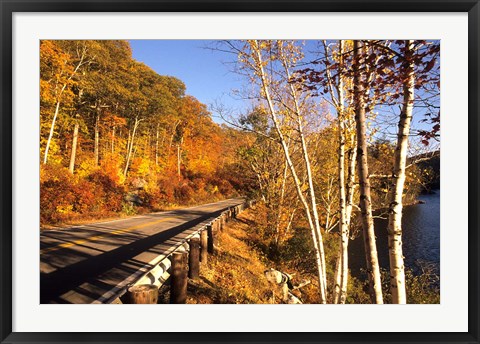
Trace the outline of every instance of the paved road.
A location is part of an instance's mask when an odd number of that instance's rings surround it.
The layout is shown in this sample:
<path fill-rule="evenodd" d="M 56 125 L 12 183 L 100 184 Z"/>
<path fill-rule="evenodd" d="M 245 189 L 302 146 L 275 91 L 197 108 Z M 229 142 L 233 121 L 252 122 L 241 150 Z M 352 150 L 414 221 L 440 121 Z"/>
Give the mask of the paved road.
<path fill-rule="evenodd" d="M 243 203 L 243 199 L 237 198 L 215 203 L 171 211 L 155 213 L 124 219 L 96 223 L 57 230 L 42 231 L 40 235 L 40 303 L 74 303 L 111 302 L 126 285 L 133 282 L 152 267 L 159 258 L 167 255 L 189 235 L 208 223 L 211 219 L 230 207 Z"/>

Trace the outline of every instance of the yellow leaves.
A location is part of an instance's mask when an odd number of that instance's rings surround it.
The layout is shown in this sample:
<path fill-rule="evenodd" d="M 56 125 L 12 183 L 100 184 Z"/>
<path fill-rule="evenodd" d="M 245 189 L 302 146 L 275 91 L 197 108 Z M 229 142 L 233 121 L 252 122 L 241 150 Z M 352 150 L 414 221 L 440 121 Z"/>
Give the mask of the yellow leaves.
<path fill-rule="evenodd" d="M 259 49 L 265 49 L 270 48 L 271 44 L 266 41 L 261 41 L 259 45 Z"/>
<path fill-rule="evenodd" d="M 141 176 L 145 177 L 150 174 L 150 161 L 147 159 L 142 159 L 138 158 L 138 161 L 136 161 L 137 170 L 137 174 Z M 133 163 L 132 166 L 133 168 Z"/>
<path fill-rule="evenodd" d="M 73 212 L 73 205 L 69 204 L 71 205 L 60 205 L 56 207 L 56 209 L 57 213 L 62 214 L 69 214 Z"/>
<path fill-rule="evenodd" d="M 48 185 L 62 182 L 66 193 L 76 200 L 64 197 L 48 207 L 48 214 L 43 217 L 49 221 L 55 219 L 55 213 L 79 215 L 83 211 L 96 211 L 109 208 L 110 193 L 118 196 L 118 204 L 110 208 L 121 209 L 122 189 L 127 186 L 125 179 L 145 179 L 144 191 L 149 195 L 145 198 L 158 205 L 162 202 L 211 201 L 215 198 L 228 197 L 234 192 L 233 186 L 244 183 L 237 153 L 238 147 L 253 138 L 233 129 L 219 126 L 214 122 L 206 106 L 192 96 L 185 95 L 185 84 L 174 77 L 160 76 L 148 67 L 133 60 L 130 54 L 122 55 L 122 48 L 112 49 L 116 43 L 109 41 L 42 41 L 40 48 L 40 99 L 40 152 L 42 158 L 49 142 L 48 167 L 55 171 L 48 176 L 41 172 L 41 180 L 47 180 L 43 193 L 47 200 L 52 198 L 50 192 L 55 193 L 55 186 L 45 192 Z M 129 151 L 133 152 L 125 178 L 126 157 Z M 68 170 L 71 157 L 75 157 L 73 175 Z M 141 120 L 132 139 L 135 116 Z M 84 61 L 81 56 L 84 52 L 81 46 L 87 46 L 88 51 Z M 249 52 L 238 54 L 246 59 L 252 59 Z M 72 208 L 64 206 L 70 202 L 77 202 Z M 263 42 L 262 49 L 268 49 L 268 42 Z M 65 175 L 63 181 L 59 179 L 60 172 Z M 72 155 L 74 143 L 77 151 Z M 179 146 L 180 159 L 176 159 Z M 53 126 L 53 134 L 50 142 L 50 133 Z M 78 123 L 78 135 L 74 129 Z M 184 199 L 177 195 L 184 193 Z M 88 198 L 90 203 L 82 202 Z"/>
<path fill-rule="evenodd" d="M 124 162 L 118 154 L 107 153 L 101 160 L 100 163 L 102 171 L 118 184 L 121 185 L 125 182 L 125 177 L 122 172 L 122 167 Z"/>
<path fill-rule="evenodd" d="M 95 161 L 93 157 L 89 157 L 89 158 L 84 159 L 77 168 L 76 171 L 77 176 L 81 178 L 84 178 L 93 173 L 98 168 L 95 164 Z"/>

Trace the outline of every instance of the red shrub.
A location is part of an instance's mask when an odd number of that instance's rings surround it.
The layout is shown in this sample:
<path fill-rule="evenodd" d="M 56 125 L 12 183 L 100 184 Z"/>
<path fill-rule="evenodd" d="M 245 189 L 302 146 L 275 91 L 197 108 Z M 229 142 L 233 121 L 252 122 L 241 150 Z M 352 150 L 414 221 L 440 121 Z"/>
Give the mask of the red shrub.
<path fill-rule="evenodd" d="M 71 205 L 75 202 L 74 186 L 75 184 L 73 176 L 69 173 L 67 169 L 57 166 L 45 165 L 41 166 L 40 181 L 40 217 L 42 223 L 54 223 L 68 218 L 74 215 L 73 206 Z"/>
<path fill-rule="evenodd" d="M 96 171 L 90 175 L 88 179 L 101 194 L 97 194 L 98 197 L 102 199 L 102 206 L 100 210 L 105 211 L 111 211 L 116 212 L 121 211 L 123 198 L 125 191 L 123 186 L 117 184 L 115 180 L 111 178 L 111 174 L 106 174 L 102 171 Z"/>
<path fill-rule="evenodd" d="M 175 189 L 174 195 L 176 200 L 181 203 L 189 203 L 192 199 L 195 192 L 188 182 L 183 182 L 182 184 L 178 185 Z"/>

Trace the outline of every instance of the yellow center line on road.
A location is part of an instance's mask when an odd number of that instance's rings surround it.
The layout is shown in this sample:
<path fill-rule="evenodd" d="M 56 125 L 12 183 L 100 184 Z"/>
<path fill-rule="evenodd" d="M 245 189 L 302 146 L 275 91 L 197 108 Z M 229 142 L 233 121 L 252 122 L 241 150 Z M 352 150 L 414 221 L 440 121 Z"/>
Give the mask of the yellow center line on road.
<path fill-rule="evenodd" d="M 76 240 L 71 242 L 65 243 L 60 244 L 56 246 L 50 247 L 40 250 L 40 254 L 43 254 L 57 250 L 83 244 L 101 239 L 107 236 L 117 235 L 132 231 L 138 229 L 157 224 L 168 220 L 175 219 L 174 217 L 169 217 L 162 219 L 142 224 L 122 229 L 117 230 L 103 234 L 91 237 L 84 239 Z"/>

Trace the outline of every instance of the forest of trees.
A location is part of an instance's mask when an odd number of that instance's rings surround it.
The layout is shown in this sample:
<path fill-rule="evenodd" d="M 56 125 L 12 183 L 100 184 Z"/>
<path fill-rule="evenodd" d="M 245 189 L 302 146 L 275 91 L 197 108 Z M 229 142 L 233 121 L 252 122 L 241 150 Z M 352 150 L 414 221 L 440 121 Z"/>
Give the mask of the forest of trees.
<path fill-rule="evenodd" d="M 45 225 L 78 218 L 107 216 L 120 212 L 128 214 L 157 209 L 171 205 L 207 202 L 238 194 L 237 190 L 248 190 L 248 180 L 237 177 L 241 174 L 235 154 L 236 148 L 249 140 L 242 132 L 214 123 L 205 105 L 193 97 L 185 94 L 184 82 L 173 77 L 159 75 L 147 66 L 134 60 L 129 43 L 125 41 L 44 41 L 40 44 L 41 62 L 41 120 L 40 137 L 41 167 L 41 220 Z"/>
<path fill-rule="evenodd" d="M 250 110 L 242 114 L 225 115 L 220 107 L 216 109 L 228 124 L 216 125 L 206 105 L 185 93 L 185 84 L 173 77 L 159 75 L 147 66 L 134 60 L 127 41 L 41 41 L 41 141 L 41 223 L 50 224 L 90 216 L 96 217 L 160 209 L 169 205 L 201 203 L 241 194 L 257 199 L 259 216 L 265 216 L 265 227 L 260 229 L 272 252 L 281 252 L 286 242 L 296 235 L 296 227 L 309 228 L 311 252 L 314 257 L 319 303 L 345 303 L 348 293 L 348 244 L 353 235 L 363 235 L 370 299 L 374 303 L 384 303 L 374 230 L 373 211 L 383 210 L 389 220 L 390 290 L 392 303 L 406 303 L 405 272 L 402 248 L 402 207 L 415 201 L 416 197 L 436 176 L 432 169 L 416 163 L 412 156 L 428 157 L 439 137 L 440 125 L 439 96 L 439 41 L 318 41 L 314 52 L 307 51 L 303 42 L 272 40 L 219 41 L 212 49 L 232 54 L 236 72 L 245 77 L 249 88 L 238 96 L 249 100 Z M 324 244 L 325 238 L 338 240 L 337 251 L 329 253 Z M 413 114 L 422 125 L 420 130 L 412 128 Z M 328 257 L 334 257 L 333 268 Z"/>
<path fill-rule="evenodd" d="M 241 96 L 256 100 L 252 111 L 236 121 L 237 125 L 253 133 L 257 139 L 256 143 L 245 152 L 245 157 L 257 177 L 262 197 L 265 203 L 273 245 L 280 251 L 292 228 L 299 226 L 299 220 L 310 229 L 316 262 L 320 303 L 345 303 L 348 283 L 348 243 L 353 228 L 352 221 L 354 217 L 358 218 L 365 244 L 366 265 L 371 303 L 383 303 L 382 284 L 376 245 L 373 210 L 383 208 L 387 210 L 390 263 L 390 290 L 392 303 L 406 303 L 405 270 L 402 248 L 402 205 L 414 199 L 422 184 L 432 177 L 432 171 L 418 168 L 413 160 L 406 164 L 416 134 L 419 146 L 426 146 L 438 139 L 440 127 L 439 94 L 439 42 L 415 41 L 324 41 L 317 44 L 316 58 L 308 60 L 305 55 L 313 56 L 302 42 L 272 40 L 222 41 L 216 48 L 237 55 L 236 71 L 246 77 L 252 86 Z M 323 236 L 338 234 L 340 242 L 333 275 L 329 277 Z M 427 128 L 415 131 L 411 129 L 414 108 Z M 396 137 L 385 139 L 378 135 L 386 132 L 387 125 L 396 126 Z"/>

